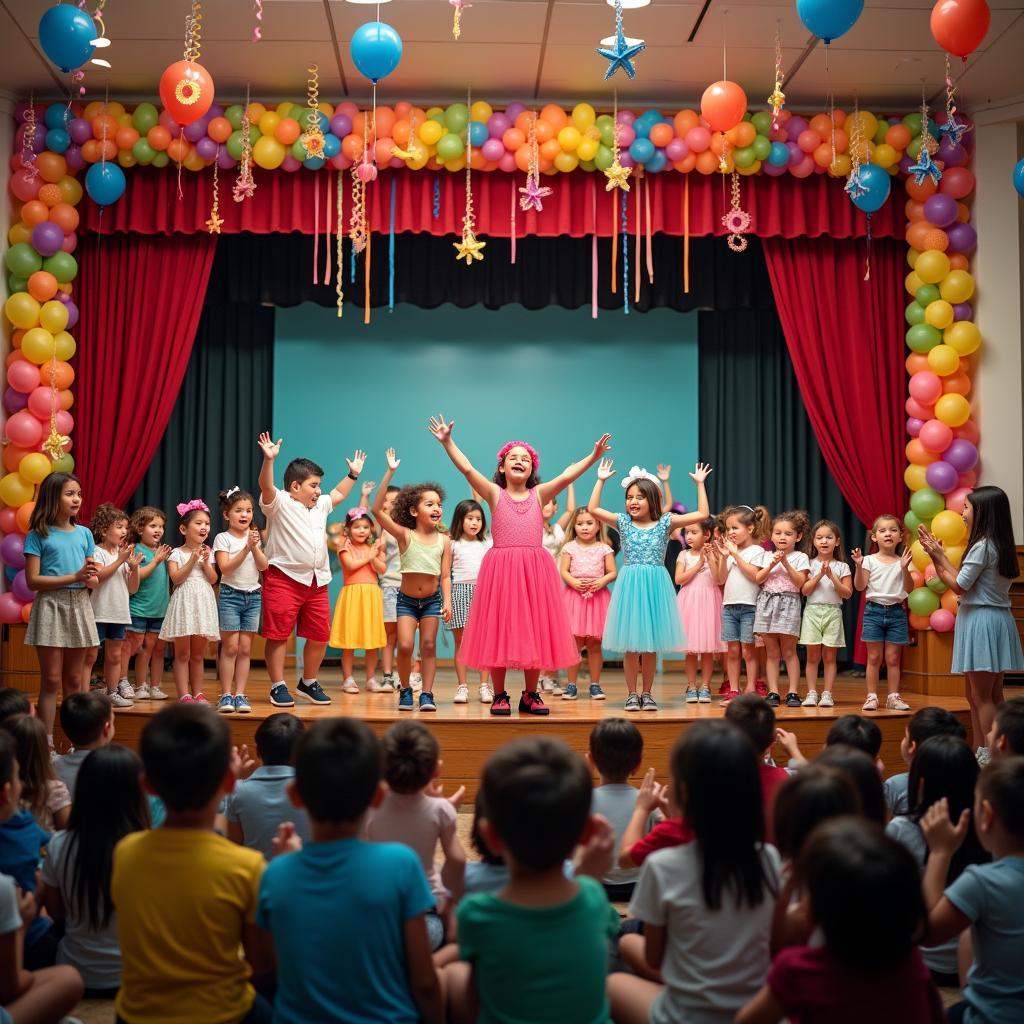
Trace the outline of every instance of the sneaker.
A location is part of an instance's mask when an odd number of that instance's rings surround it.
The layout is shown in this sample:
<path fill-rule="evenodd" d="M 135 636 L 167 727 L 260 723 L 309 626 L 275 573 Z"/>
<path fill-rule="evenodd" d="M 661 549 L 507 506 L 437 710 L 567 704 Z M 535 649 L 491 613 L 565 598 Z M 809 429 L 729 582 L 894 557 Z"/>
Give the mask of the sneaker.
<path fill-rule="evenodd" d="M 738 696 L 739 696 L 739 692 L 731 689 L 726 690 L 721 694 L 720 705 L 726 705 Z"/>
<path fill-rule="evenodd" d="M 639 695 L 632 691 L 627 697 L 623 707 L 624 711 L 629 712 L 641 711 L 641 703 Z"/>
<path fill-rule="evenodd" d="M 436 704 L 432 693 L 427 691 L 422 691 L 419 695 L 419 710 L 422 712 L 437 712 Z"/>
<path fill-rule="evenodd" d="M 391 687 L 387 687 L 385 688 L 376 676 L 371 676 L 367 681 L 366 687 L 368 692 L 375 693 L 391 691 Z"/>
<path fill-rule="evenodd" d="M 642 711 L 657 711 L 658 707 L 651 693 L 646 692 L 641 695 L 640 702 Z"/>
<path fill-rule="evenodd" d="M 862 707 L 862 711 L 877 711 L 879 706 L 878 697 L 876 693 L 869 693 Z"/>
<path fill-rule="evenodd" d="M 490 709 L 490 714 L 494 716 L 510 716 L 511 712 L 510 699 L 507 691 L 502 691 L 494 695 Z"/>
<path fill-rule="evenodd" d="M 220 713 L 225 714 L 234 713 L 235 709 L 234 699 L 231 693 L 223 693 L 219 699 L 216 710 Z"/>
<path fill-rule="evenodd" d="M 135 693 L 134 700 L 146 700 L 151 699 L 151 691 L 148 684 L 143 684 L 135 689 Z"/>
<path fill-rule="evenodd" d="M 326 694 L 317 680 L 306 681 L 300 677 L 297 687 L 297 695 L 302 699 L 316 705 L 328 705 L 332 703 L 331 698 Z"/>
<path fill-rule="evenodd" d="M 491 704 L 494 699 L 494 693 L 489 683 L 482 683 L 479 688 L 479 699 L 482 704 Z"/>
<path fill-rule="evenodd" d="M 729 682 L 727 678 L 725 678 L 720 685 L 718 692 L 719 697 L 723 697 L 730 692 L 731 688 Z"/>
<path fill-rule="evenodd" d="M 245 714 L 251 713 L 251 707 L 245 694 L 237 694 L 234 699 L 234 709 L 236 713 Z"/>
<path fill-rule="evenodd" d="M 785 706 L 792 708 L 797 708 L 801 706 L 801 701 L 797 692 L 788 692 L 785 699 Z"/>
<path fill-rule="evenodd" d="M 157 686 L 150 686 L 150 699 L 159 701 L 169 699 L 168 694 L 163 691 Z"/>
<path fill-rule="evenodd" d="M 812 689 L 808 691 L 808 693 L 801 706 L 806 707 L 816 707 L 818 704 L 818 694 L 816 690 Z"/>
<path fill-rule="evenodd" d="M 468 704 L 468 686 L 460 684 L 457 688 L 453 701 L 456 704 Z"/>
<path fill-rule="evenodd" d="M 755 682 L 755 692 L 760 696 L 767 698 L 768 692 L 767 684 L 764 680 L 758 679 Z"/>
<path fill-rule="evenodd" d="M 768 692 L 764 699 L 773 708 L 778 708 L 781 703 L 780 695 L 776 692 Z"/>
<path fill-rule="evenodd" d="M 186 693 L 178 699 L 180 703 L 190 703 L 194 702 L 194 698 L 190 693 Z"/>
<path fill-rule="evenodd" d="M 134 702 L 121 696 L 117 691 L 107 693 L 113 707 L 118 708 L 126 708 L 134 706 Z"/>
<path fill-rule="evenodd" d="M 133 700 L 135 696 L 135 692 L 134 689 L 127 678 L 122 678 L 118 683 L 117 688 L 117 692 L 124 698 L 128 700 Z"/>
<path fill-rule="evenodd" d="M 688 704 L 693 704 L 698 703 L 698 691 L 694 688 L 688 688 L 685 692 L 685 702 Z"/>
<path fill-rule="evenodd" d="M 410 672 L 410 687 L 414 692 L 418 692 L 422 690 L 422 674 L 417 671 Z"/>
<path fill-rule="evenodd" d="M 521 696 L 519 704 L 519 712 L 522 714 L 527 714 L 539 716 L 545 716 L 549 714 L 550 710 L 544 703 L 540 695 L 539 691 L 530 691 L 524 690 Z"/>
<path fill-rule="evenodd" d="M 556 686 L 555 681 L 547 675 L 541 675 L 538 680 L 537 692 L 554 693 Z"/>
<path fill-rule="evenodd" d="M 578 697 L 578 689 L 576 684 L 571 683 L 567 683 L 561 694 L 561 699 L 566 700 L 576 700 Z"/>
<path fill-rule="evenodd" d="M 702 703 L 707 704 L 711 702 L 711 694 L 709 688 L 705 687 L 702 687 L 698 690 L 697 695 L 698 703 Z"/>
<path fill-rule="evenodd" d="M 589 695 L 592 700 L 605 700 L 606 696 L 605 693 L 599 684 L 593 683 L 589 685 Z"/>
<path fill-rule="evenodd" d="M 887 696 L 886 703 L 886 708 L 889 710 L 906 711 L 910 710 L 910 705 L 902 699 L 899 693 L 891 693 Z"/>
<path fill-rule="evenodd" d="M 382 678 L 380 685 L 380 692 L 393 692 L 397 687 L 397 681 L 394 673 L 385 673 Z"/>
<path fill-rule="evenodd" d="M 345 678 L 342 684 L 341 689 L 343 693 L 352 694 L 357 694 L 360 692 L 357 684 L 353 677 L 350 676 Z"/>
<path fill-rule="evenodd" d="M 209 703 L 204 693 L 200 691 L 200 692 L 194 695 L 194 701 L 198 703 L 205 704 Z"/>
<path fill-rule="evenodd" d="M 975 756 L 978 763 L 979 767 L 984 767 L 991 762 L 990 747 L 978 747 L 975 752 Z"/>
<path fill-rule="evenodd" d="M 398 711 L 409 711 L 413 710 L 413 691 L 411 687 L 400 687 L 399 694 Z"/>
<path fill-rule="evenodd" d="M 271 687 L 269 698 L 271 705 L 275 707 L 294 707 L 294 700 L 284 682 L 280 682 Z"/>
<path fill-rule="evenodd" d="M 831 691 L 825 690 L 822 693 L 818 702 L 818 708 L 829 708 L 834 707 L 834 700 Z"/>

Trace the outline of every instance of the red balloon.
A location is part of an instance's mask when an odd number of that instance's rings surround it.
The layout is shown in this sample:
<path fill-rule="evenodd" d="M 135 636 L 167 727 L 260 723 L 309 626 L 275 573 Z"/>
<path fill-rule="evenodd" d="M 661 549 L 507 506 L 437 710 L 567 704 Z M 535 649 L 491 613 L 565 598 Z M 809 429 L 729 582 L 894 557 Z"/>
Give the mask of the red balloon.
<path fill-rule="evenodd" d="M 930 22 L 933 36 L 942 49 L 952 54 L 965 58 L 981 44 L 990 26 L 991 14 L 987 0 L 939 0 L 932 10 Z"/>
<path fill-rule="evenodd" d="M 714 83 L 706 88 L 701 101 L 701 112 L 711 129 L 720 132 L 725 132 L 736 126 L 742 120 L 747 108 L 747 98 L 743 89 L 734 82 L 725 80 Z"/>
<path fill-rule="evenodd" d="M 162 74 L 159 85 L 159 94 L 165 109 L 179 125 L 188 125 L 202 118 L 211 107 L 214 97 L 214 83 L 206 69 L 198 63 L 182 60 L 170 65 Z"/>
<path fill-rule="evenodd" d="M 962 167 L 949 167 L 944 170 L 939 186 L 939 192 L 950 196 L 955 199 L 961 199 L 966 197 L 974 191 L 976 184 L 975 176 L 969 169 Z"/>

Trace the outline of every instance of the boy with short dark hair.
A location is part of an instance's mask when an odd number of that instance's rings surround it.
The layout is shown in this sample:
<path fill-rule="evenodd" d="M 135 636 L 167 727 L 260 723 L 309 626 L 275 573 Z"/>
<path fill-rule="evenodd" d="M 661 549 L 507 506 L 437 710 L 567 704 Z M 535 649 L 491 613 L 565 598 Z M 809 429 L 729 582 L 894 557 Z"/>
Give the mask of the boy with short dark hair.
<path fill-rule="evenodd" d="M 951 712 L 943 708 L 930 706 L 919 709 L 908 720 L 899 750 L 908 769 L 917 750 L 926 740 L 936 736 L 947 735 L 966 740 L 966 728 Z M 910 771 L 898 773 L 885 780 L 883 784 L 886 805 L 892 817 L 909 814 L 907 791 Z"/>
<path fill-rule="evenodd" d="M 229 727 L 211 707 L 185 703 L 164 708 L 145 726 L 139 743 L 146 788 L 160 797 L 168 809 L 164 827 L 125 836 L 115 849 L 110 893 L 116 908 L 123 966 L 122 984 L 116 1000 L 117 1017 L 126 1024 L 145 1024 L 157 1020 L 165 1024 L 268 1024 L 272 1011 L 249 983 L 250 966 L 239 954 L 243 943 L 254 966 L 262 967 L 258 932 L 253 925 L 264 859 L 258 852 L 235 845 L 212 830 L 220 799 L 235 788 Z"/>
<path fill-rule="evenodd" d="M 2 687 L 0 691 L 0 723 L 19 714 L 24 714 L 28 715 L 32 713 L 32 705 L 23 692 L 13 687 Z"/>
<path fill-rule="evenodd" d="M 305 811 L 294 807 L 288 795 L 288 786 L 295 776 L 294 763 L 295 748 L 304 731 L 303 722 L 292 714 L 281 712 L 271 715 L 260 724 L 255 733 L 256 750 L 261 764 L 247 778 L 240 780 L 226 801 L 225 816 L 228 823 L 227 836 L 234 842 L 258 851 L 269 860 L 272 855 L 274 839 L 282 822 L 291 821 L 297 834 L 303 842 L 308 842 L 311 836 L 309 819 Z"/>
<path fill-rule="evenodd" d="M 997 760 L 1005 757 L 1024 755 L 1024 696 L 1018 696 L 1007 700 L 997 709 L 992 728 L 986 741 L 991 760 Z"/>
<path fill-rule="evenodd" d="M 358 837 L 366 812 L 382 800 L 380 744 L 367 725 L 358 720 L 337 718 L 316 723 L 302 734 L 296 750 L 295 778 L 288 788 L 294 806 L 306 808 L 312 823 L 312 841 L 295 852 L 276 858 L 267 866 L 260 888 L 257 923 L 272 934 L 277 959 L 278 979 L 274 1017 L 276 1024 L 306 1024 L 311 1021 L 356 1020 L 441 1024 L 445 1016 L 442 997 L 430 950 L 425 917 L 435 902 L 415 853 L 400 843 L 365 842 Z"/>
<path fill-rule="evenodd" d="M 776 738 L 776 718 L 774 710 L 767 700 L 754 693 L 746 693 L 730 701 L 726 708 L 725 719 L 745 734 L 753 745 L 758 756 L 758 764 L 765 817 L 767 842 L 773 842 L 773 805 L 778 788 L 788 779 L 789 774 L 785 769 L 767 762 Z"/>
<path fill-rule="evenodd" d="M 882 742 L 882 733 L 875 722 L 857 714 L 847 714 L 839 717 L 832 726 L 827 734 L 825 743 L 826 747 L 841 744 L 860 750 L 877 761 Z"/>
<path fill-rule="evenodd" d="M 54 771 L 67 787 L 73 800 L 78 773 L 82 763 L 92 751 L 113 741 L 115 732 L 113 703 L 108 693 L 97 691 L 88 691 L 71 694 L 62 701 L 59 710 L 59 718 L 62 730 L 74 749 L 69 753 L 57 756 L 53 760 Z"/>

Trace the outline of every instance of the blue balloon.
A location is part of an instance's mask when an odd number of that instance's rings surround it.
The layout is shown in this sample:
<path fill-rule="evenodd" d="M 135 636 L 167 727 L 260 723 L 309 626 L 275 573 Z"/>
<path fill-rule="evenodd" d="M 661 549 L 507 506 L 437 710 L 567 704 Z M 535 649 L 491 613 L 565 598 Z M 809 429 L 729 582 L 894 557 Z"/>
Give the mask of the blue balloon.
<path fill-rule="evenodd" d="M 362 24 L 354 33 L 350 43 L 350 54 L 359 72 L 375 83 L 390 74 L 398 65 L 402 56 L 403 46 L 401 38 L 393 27 L 379 20 Z"/>
<path fill-rule="evenodd" d="M 62 103 L 54 103 L 49 106 L 46 111 L 44 117 L 45 124 L 48 129 L 67 128 L 74 116 L 68 106 Z"/>
<path fill-rule="evenodd" d="M 653 154 L 644 164 L 645 171 L 653 173 L 657 173 L 663 170 L 667 165 L 667 158 L 663 150 L 656 149 Z"/>
<path fill-rule="evenodd" d="M 790 154 L 788 148 L 785 143 L 776 141 L 771 144 L 771 151 L 768 158 L 768 162 L 775 166 L 783 167 L 787 165 L 790 158 Z"/>
<path fill-rule="evenodd" d="M 638 137 L 633 142 L 629 148 L 630 155 L 634 161 L 640 164 L 644 164 L 654 156 L 656 149 L 653 143 L 648 138 Z"/>
<path fill-rule="evenodd" d="M 471 121 L 469 125 L 469 139 L 471 144 L 475 147 L 480 147 L 489 137 L 489 131 L 486 124 L 482 122 Z"/>
<path fill-rule="evenodd" d="M 324 156 L 329 159 L 340 153 L 341 142 L 339 138 L 333 134 L 329 133 L 324 135 Z"/>
<path fill-rule="evenodd" d="M 67 131 L 61 128 L 53 128 L 46 132 L 46 145 L 48 150 L 57 153 L 62 154 L 69 148 L 71 140 Z"/>
<path fill-rule="evenodd" d="M 819 37 L 827 44 L 843 35 L 852 28 L 860 16 L 864 6 L 864 0 L 797 0 L 797 13 L 806 28 L 815 35 Z"/>
<path fill-rule="evenodd" d="M 40 44 L 49 59 L 65 73 L 79 67 L 91 57 L 94 51 L 91 41 L 97 37 L 96 24 L 90 16 L 73 5 L 61 3 L 46 10 L 39 23 L 38 34 Z"/>
<path fill-rule="evenodd" d="M 891 189 L 891 179 L 887 171 L 877 165 L 868 163 L 861 165 L 859 172 L 861 183 L 868 189 L 863 194 L 852 198 L 853 204 L 866 213 L 871 214 L 878 211 L 888 199 Z"/>
<path fill-rule="evenodd" d="M 642 118 L 638 118 L 633 122 L 632 127 L 636 137 L 645 139 L 649 137 L 650 130 L 653 125 L 651 122 Z"/>
<path fill-rule="evenodd" d="M 318 170 L 324 165 L 325 161 L 323 158 L 317 157 L 308 157 L 303 162 L 303 166 L 311 170 Z"/>
<path fill-rule="evenodd" d="M 109 206 L 115 202 L 123 195 L 126 185 L 125 176 L 120 166 L 109 162 L 94 163 L 89 169 L 86 175 L 85 187 L 90 197 L 101 207 Z"/>
<path fill-rule="evenodd" d="M 650 108 L 643 112 L 640 119 L 647 121 L 651 124 L 659 123 L 665 120 L 660 112 L 654 108 Z"/>
<path fill-rule="evenodd" d="M 1013 177 L 1014 186 L 1019 195 L 1024 199 L 1024 158 L 1017 163 L 1014 170 Z"/>

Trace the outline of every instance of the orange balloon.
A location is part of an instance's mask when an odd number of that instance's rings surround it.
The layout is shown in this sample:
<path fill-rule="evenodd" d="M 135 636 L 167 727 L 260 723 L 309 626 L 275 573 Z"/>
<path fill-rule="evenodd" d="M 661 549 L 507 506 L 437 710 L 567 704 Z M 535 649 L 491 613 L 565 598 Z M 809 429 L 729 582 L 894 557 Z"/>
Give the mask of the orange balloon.
<path fill-rule="evenodd" d="M 375 161 L 379 168 L 387 165 L 391 158 L 394 142 L 392 139 L 383 137 L 374 144 L 373 150 Z"/>
<path fill-rule="evenodd" d="M 912 222 L 907 229 L 905 235 L 907 243 L 912 247 L 921 251 L 928 249 L 927 241 L 930 234 L 937 230 L 925 220 Z"/>
<path fill-rule="evenodd" d="M 908 178 L 905 183 L 905 190 L 910 197 L 923 203 L 924 201 L 937 192 L 938 188 L 934 181 L 929 177 L 926 176 L 920 184 L 912 177 Z"/>
<path fill-rule="evenodd" d="M 39 200 L 45 203 L 51 209 L 64 201 L 64 195 L 60 186 L 56 184 L 48 184 L 41 187 L 38 194 Z"/>
<path fill-rule="evenodd" d="M 65 234 L 69 234 L 77 230 L 80 220 L 79 215 L 73 206 L 67 203 L 59 203 L 49 211 L 49 219 L 59 227 Z"/>
<path fill-rule="evenodd" d="M 847 153 L 849 146 L 849 137 L 847 133 L 843 128 L 837 127 L 834 133 L 835 148 L 837 153 Z M 828 138 L 831 143 L 830 136 L 824 136 Z"/>
<path fill-rule="evenodd" d="M 918 465 L 928 465 L 936 461 L 941 457 L 939 453 L 932 452 L 926 449 L 918 438 L 912 438 L 905 448 L 905 452 L 908 462 Z"/>
<path fill-rule="evenodd" d="M 96 163 L 101 159 L 102 153 L 100 142 L 94 139 L 89 139 L 81 146 L 81 154 L 84 160 L 88 163 Z"/>
<path fill-rule="evenodd" d="M 21 610 L 21 619 L 24 624 L 28 624 L 31 618 L 32 602 L 22 605 Z"/>
<path fill-rule="evenodd" d="M 299 122 L 289 117 L 280 120 L 274 129 L 274 137 L 284 145 L 289 146 L 293 145 L 298 139 L 301 133 L 301 127 Z"/>
<path fill-rule="evenodd" d="M 12 343 L 13 349 L 20 349 L 22 342 L 22 340 L 26 332 L 24 329 L 17 329 L 12 334 Z"/>
<path fill-rule="evenodd" d="M 58 283 L 54 275 L 46 271 L 41 270 L 33 273 L 28 280 L 28 293 L 39 302 L 45 302 L 53 298 L 57 293 Z"/>
<path fill-rule="evenodd" d="M 167 149 L 170 143 L 172 138 L 168 129 L 161 125 L 156 125 L 147 132 L 147 140 L 154 150 L 163 151 Z"/>
<path fill-rule="evenodd" d="M 30 528 L 31 517 L 35 507 L 36 501 L 29 501 L 19 507 L 16 514 L 16 524 L 19 531 L 27 534 Z"/>
<path fill-rule="evenodd" d="M 569 124 L 569 118 L 565 111 L 559 106 L 555 104 L 548 104 L 540 111 L 540 120 L 547 122 L 551 127 L 555 134 L 564 127 Z"/>
<path fill-rule="evenodd" d="M 524 138 L 528 136 L 530 131 L 531 126 L 537 118 L 535 114 L 531 111 L 523 111 L 516 119 L 514 124 L 515 128 L 523 134 Z"/>
<path fill-rule="evenodd" d="M 830 139 L 833 123 L 827 114 L 822 113 L 813 117 L 809 123 L 809 129 L 816 132 L 822 139 Z"/>
<path fill-rule="evenodd" d="M 71 387 L 75 378 L 75 372 L 68 362 L 52 359 L 40 366 L 40 376 L 44 385 L 48 386 L 51 382 L 60 390 L 65 390 Z"/>
<path fill-rule="evenodd" d="M 930 621 L 928 616 L 920 616 L 913 613 L 908 614 L 908 620 L 910 627 L 916 630 L 923 631 L 930 629 Z"/>
<path fill-rule="evenodd" d="M 362 136 L 353 133 L 346 136 L 342 141 L 341 147 L 343 155 L 354 162 L 358 160 L 363 155 L 364 145 Z"/>
<path fill-rule="evenodd" d="M 924 203 L 913 199 L 907 199 L 905 206 L 905 213 L 908 220 L 912 222 L 924 219 Z"/>
<path fill-rule="evenodd" d="M 101 160 L 112 161 L 117 158 L 118 152 L 117 142 L 112 138 L 103 141 L 99 142 Z"/>
<path fill-rule="evenodd" d="M 889 127 L 886 132 L 885 138 L 885 142 L 897 151 L 901 151 L 905 150 L 912 140 L 912 135 L 908 127 L 902 124 L 898 124 Z"/>
<path fill-rule="evenodd" d="M 513 151 L 516 165 L 521 171 L 528 172 L 530 163 L 530 146 L 522 145 Z M 508 131 L 516 131 L 516 129 L 511 129 Z"/>
<path fill-rule="evenodd" d="M 116 133 L 115 138 L 115 142 L 120 150 L 129 150 L 133 147 L 135 142 L 140 138 L 139 132 L 133 127 L 120 127 Z"/>
<path fill-rule="evenodd" d="M 727 146 L 727 139 L 723 133 L 716 133 L 712 135 L 710 147 L 710 152 L 719 158 L 723 155 Z"/>
<path fill-rule="evenodd" d="M 969 260 L 965 255 L 957 253 L 949 256 L 950 266 L 950 270 L 969 270 Z"/>
<path fill-rule="evenodd" d="M 940 596 L 940 604 L 942 608 L 953 613 L 954 615 L 958 612 L 959 604 L 958 596 L 951 590 L 948 590 Z"/>
<path fill-rule="evenodd" d="M 970 209 L 964 202 L 958 202 L 957 207 L 957 218 L 958 222 L 963 223 L 969 222 L 971 215 Z"/>
<path fill-rule="evenodd" d="M 706 88 L 701 99 L 701 113 L 713 131 L 724 132 L 740 123 L 747 109 L 747 98 L 743 89 L 734 82 L 725 80 L 713 83 Z"/>
<path fill-rule="evenodd" d="M 959 369 L 958 371 L 942 378 L 943 394 L 955 393 L 960 394 L 966 397 L 971 391 L 972 384 L 969 374 Z M 965 360 L 961 358 L 961 366 Z"/>
<path fill-rule="evenodd" d="M 21 218 L 25 225 L 31 228 L 49 219 L 50 212 L 46 204 L 37 200 L 32 200 L 25 203 L 21 211 Z"/>
<path fill-rule="evenodd" d="M 394 105 L 394 109 L 396 119 L 400 120 L 404 119 L 411 120 L 410 116 L 413 110 L 412 104 L 407 101 L 400 101 Z"/>
<path fill-rule="evenodd" d="M 170 160 L 176 163 L 183 163 L 188 156 L 190 149 L 190 143 L 184 137 L 180 136 L 177 138 L 172 139 L 167 148 L 167 153 Z"/>
<path fill-rule="evenodd" d="M 683 160 L 674 162 L 673 166 L 676 171 L 684 174 L 689 173 L 695 169 L 697 160 L 697 154 L 689 153 Z"/>
<path fill-rule="evenodd" d="M 686 108 L 677 113 L 674 119 L 674 127 L 676 135 L 681 138 L 684 138 L 687 132 L 693 128 L 698 126 L 700 122 L 699 115 L 691 109 Z"/>
<path fill-rule="evenodd" d="M 479 149 L 473 149 L 470 161 L 471 168 L 475 170 L 483 170 L 486 163 L 486 160 Z"/>
<path fill-rule="evenodd" d="M 908 375 L 913 376 L 916 372 L 930 371 L 930 363 L 929 365 L 926 353 L 911 352 L 906 359 L 905 364 Z"/>
<path fill-rule="evenodd" d="M 405 148 L 409 141 L 411 128 L 411 122 L 406 118 L 398 118 L 395 122 L 392 132 L 392 136 L 394 140 L 400 147 Z"/>
<path fill-rule="evenodd" d="M 535 132 L 538 143 L 542 144 L 554 138 L 557 133 L 551 123 L 540 118 L 536 123 Z M 559 152 L 561 151 L 561 147 L 559 147 Z"/>
<path fill-rule="evenodd" d="M 661 123 L 653 125 L 650 130 L 649 137 L 650 141 L 658 148 L 663 148 L 671 142 L 674 136 L 674 131 L 671 125 Z"/>
<path fill-rule="evenodd" d="M 375 132 L 378 138 L 393 138 L 392 132 L 396 119 L 394 111 L 390 108 L 386 106 L 377 107 L 375 125 Z"/>
<path fill-rule="evenodd" d="M 25 356 L 18 350 L 12 350 L 5 359 L 5 368 L 9 368 L 13 363 L 21 361 L 27 362 Z"/>
<path fill-rule="evenodd" d="M 830 142 L 823 142 L 814 150 L 812 155 L 816 164 L 821 167 L 828 168 L 832 160 L 832 148 Z"/>
<path fill-rule="evenodd" d="M 68 389 L 58 391 L 58 397 L 60 408 L 66 411 L 70 410 L 74 403 L 74 393 Z"/>
<path fill-rule="evenodd" d="M 510 128 L 503 133 L 502 141 L 507 151 L 515 153 L 525 144 L 526 137 L 522 131 L 518 128 Z"/>
<path fill-rule="evenodd" d="M 113 139 L 118 131 L 119 125 L 115 118 L 105 114 L 101 114 L 92 119 L 92 127 L 93 137 L 98 140 L 108 139 Z"/>
<path fill-rule="evenodd" d="M 949 248 L 949 238 L 945 231 L 937 228 L 932 228 L 923 235 L 924 246 L 924 250 L 936 250 L 944 252 Z"/>
<path fill-rule="evenodd" d="M 698 172 L 705 175 L 709 175 L 715 172 L 719 166 L 719 157 L 709 149 L 704 151 L 696 156 L 696 168 Z"/>
<path fill-rule="evenodd" d="M 217 117 L 210 120 L 208 125 L 207 132 L 210 138 L 219 143 L 225 143 L 233 132 L 230 122 L 224 117 Z"/>
<path fill-rule="evenodd" d="M 3 465 L 8 472 L 17 472 L 22 458 L 32 451 L 29 449 L 25 449 L 12 445 L 8 445 L 3 448 Z"/>
<path fill-rule="evenodd" d="M 556 156 L 561 152 L 561 146 L 556 138 L 550 138 L 539 146 L 540 155 L 549 160 L 553 161 Z M 541 122 L 537 122 L 539 126 Z"/>

